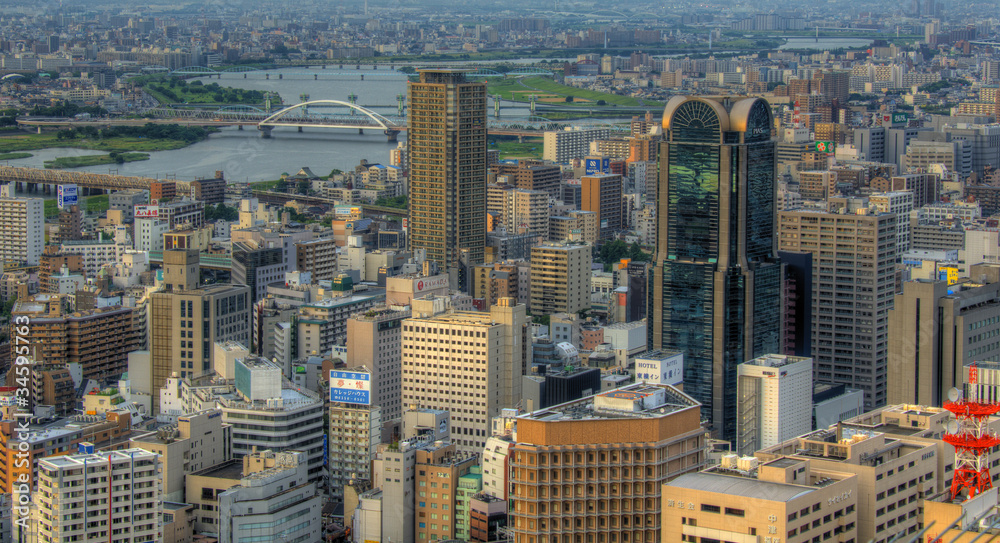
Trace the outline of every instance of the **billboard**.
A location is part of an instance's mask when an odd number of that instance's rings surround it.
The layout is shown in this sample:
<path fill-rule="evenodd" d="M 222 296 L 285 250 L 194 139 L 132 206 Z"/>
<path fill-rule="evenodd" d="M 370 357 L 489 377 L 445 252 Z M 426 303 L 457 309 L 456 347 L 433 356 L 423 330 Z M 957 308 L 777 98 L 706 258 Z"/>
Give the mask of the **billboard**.
<path fill-rule="evenodd" d="M 893 113 L 892 115 L 891 122 L 894 124 L 903 124 L 908 123 L 908 117 L 906 113 Z"/>
<path fill-rule="evenodd" d="M 152 205 L 138 205 L 134 207 L 134 218 L 158 218 L 158 206 Z"/>
<path fill-rule="evenodd" d="M 59 209 L 73 206 L 78 204 L 78 189 L 76 184 L 68 184 L 66 185 L 59 185 L 57 189 L 57 204 Z"/>
<path fill-rule="evenodd" d="M 445 274 L 438 274 L 438 275 L 414 279 L 413 288 L 413 292 L 416 293 L 442 288 L 449 288 L 449 277 Z"/>
<path fill-rule="evenodd" d="M 816 153 L 824 153 L 831 154 L 835 153 L 835 143 L 831 141 L 817 141 L 815 147 Z"/>
<path fill-rule="evenodd" d="M 585 158 L 585 175 L 591 175 L 599 173 L 606 173 L 610 171 L 610 158 L 608 157 Z"/>
<path fill-rule="evenodd" d="M 362 405 L 370 405 L 371 376 L 368 372 L 348 371 L 342 371 L 330 370 L 330 401 Z"/>

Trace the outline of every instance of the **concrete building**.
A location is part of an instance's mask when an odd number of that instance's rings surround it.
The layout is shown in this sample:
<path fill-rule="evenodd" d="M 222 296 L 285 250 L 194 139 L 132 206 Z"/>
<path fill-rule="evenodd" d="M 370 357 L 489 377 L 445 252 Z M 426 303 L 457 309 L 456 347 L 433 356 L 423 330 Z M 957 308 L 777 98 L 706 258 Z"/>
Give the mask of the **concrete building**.
<path fill-rule="evenodd" d="M 346 364 L 347 368 L 359 368 L 363 366 L 371 373 L 371 403 L 381 408 L 380 417 L 382 424 L 398 423 L 402 418 L 402 367 L 400 362 L 402 349 L 402 322 L 411 316 L 410 310 L 401 311 L 385 308 L 372 308 L 366 312 L 353 314 L 347 321 L 347 357 Z"/>
<path fill-rule="evenodd" d="M 412 406 L 449 411 L 452 416 L 451 436 L 460 452 L 481 452 L 487 438 L 489 421 L 504 408 L 514 407 L 521 399 L 521 377 L 531 365 L 531 336 L 525 308 L 510 298 L 502 298 L 487 312 L 444 311 L 442 299 L 426 299 L 414 300 L 413 317 L 403 321 L 402 340 L 402 404 L 408 408 Z"/>
<path fill-rule="evenodd" d="M 772 446 L 812 430 L 812 358 L 780 355 L 766 355 L 741 364 L 738 369 L 739 404 L 738 408 L 737 445 L 736 452 L 741 455 L 751 455 L 759 449 Z"/>
<path fill-rule="evenodd" d="M 589 152 L 591 141 L 610 139 L 611 131 L 607 128 L 573 129 L 568 128 L 564 130 L 546 131 L 543 136 L 543 159 L 552 162 L 565 164 L 576 158 L 585 157 Z"/>
<path fill-rule="evenodd" d="M 595 212 L 597 216 L 600 239 L 608 239 L 625 227 L 622 215 L 622 177 L 618 174 L 597 174 L 581 177 L 581 210 Z"/>
<path fill-rule="evenodd" d="M 132 222 L 134 215 L 134 208 L 138 205 L 147 205 L 149 196 L 148 191 L 142 190 L 123 190 L 112 192 L 109 196 L 109 209 L 118 210 L 122 211 L 123 217 L 127 222 Z"/>
<path fill-rule="evenodd" d="M 956 284 L 945 281 L 910 281 L 903 283 L 903 292 L 895 296 L 894 308 L 888 313 L 888 404 L 942 405 L 948 398 L 947 393 L 952 387 L 962 389 L 967 366 L 974 361 L 1000 358 L 1000 264 L 980 264 L 971 266 L 970 278 Z"/>
<path fill-rule="evenodd" d="M 486 123 L 487 91 L 485 82 L 467 80 L 461 70 L 420 70 L 420 81 L 407 83 L 408 108 L 408 134 L 410 201 L 409 245 L 412 250 L 425 249 L 427 257 L 453 278 L 452 286 L 463 292 L 469 289 L 463 268 L 483 262 L 486 243 Z"/>
<path fill-rule="evenodd" d="M 79 364 L 83 377 L 100 381 L 119 378 L 127 369 L 127 353 L 136 348 L 137 338 L 133 328 L 133 309 L 117 306 L 88 310 L 71 311 L 69 296 L 54 294 L 37 294 L 16 302 L 12 310 L 12 323 L 19 322 L 13 319 L 27 318 L 27 334 L 22 335 L 27 341 L 36 359 L 55 364 Z"/>
<path fill-rule="evenodd" d="M 811 543 L 814 537 L 836 537 L 838 541 L 856 541 L 858 534 L 858 476 L 852 473 L 817 466 L 816 462 L 807 458 L 778 458 L 761 465 L 755 457 L 738 459 L 733 455 L 723 458 L 723 465 L 700 472 L 687 474 L 663 485 L 661 504 L 663 515 L 663 543 L 712 539 L 722 541 L 754 541 L 764 538 L 792 543 Z"/>
<path fill-rule="evenodd" d="M 502 221 L 509 232 L 519 234 L 531 234 L 540 240 L 547 240 L 549 236 L 549 202 L 550 194 L 545 191 L 535 190 L 515 189 L 504 192 L 505 200 Z"/>
<path fill-rule="evenodd" d="M 561 168 L 557 165 L 545 163 L 537 160 L 521 159 L 515 163 L 507 162 L 500 162 L 490 165 L 490 176 L 507 176 L 513 185 L 521 189 L 547 192 L 553 198 L 559 199 L 559 188 L 562 177 Z"/>
<path fill-rule="evenodd" d="M 216 400 L 222 412 L 222 421 L 233 426 L 232 453 L 238 457 L 252 454 L 256 449 L 271 449 L 277 451 L 301 451 L 308 459 L 308 476 L 311 481 L 318 481 L 323 475 L 323 461 L 325 436 L 324 419 L 324 401 L 319 395 L 300 387 L 295 388 L 281 377 L 281 369 L 269 361 L 254 357 L 236 360 L 236 392 L 218 395 Z"/>
<path fill-rule="evenodd" d="M 897 236 L 896 253 L 898 258 L 911 249 L 910 215 L 913 210 L 913 194 L 908 191 L 896 191 L 885 193 L 874 193 L 869 196 L 869 202 L 873 205 L 882 213 L 895 213 L 897 220 L 897 226 L 896 230 Z"/>
<path fill-rule="evenodd" d="M 515 543 L 525 543 L 542 538 L 549 542 L 567 532 L 592 541 L 661 541 L 660 505 L 663 483 L 684 473 L 701 469 L 705 461 L 705 431 L 700 422 L 700 406 L 694 399 L 672 387 L 637 384 L 517 417 L 513 448 L 510 452 L 510 474 L 513 487 L 508 523 Z"/>
<path fill-rule="evenodd" d="M 345 295 L 324 299 L 300 306 L 295 321 L 297 346 L 295 351 L 299 357 L 310 356 L 326 356 L 334 345 L 344 345 L 346 340 L 347 322 L 351 315 L 381 306 L 385 303 L 385 293 L 377 291 L 347 294 L 350 288 L 350 278 L 337 278 L 341 281 L 346 280 L 346 284 L 340 287 Z M 335 280 L 334 289 L 338 289 L 338 281 Z"/>
<path fill-rule="evenodd" d="M 332 237 L 299 242 L 295 244 L 296 256 L 296 269 L 301 272 L 310 272 L 314 281 L 327 280 L 332 280 L 337 273 L 337 261 L 336 242 Z"/>
<path fill-rule="evenodd" d="M 148 383 L 134 383 L 137 390 L 152 395 L 154 412 L 159 409 L 159 391 L 169 377 L 175 373 L 182 378 L 200 377 L 213 371 L 212 357 L 214 343 L 232 341 L 250 345 L 250 297 L 249 286 L 218 284 L 203 287 L 199 285 L 200 273 L 199 254 L 195 251 L 165 251 L 163 257 L 164 275 L 164 291 L 151 294 L 151 369 Z"/>
<path fill-rule="evenodd" d="M 599 228 L 598 213 L 582 210 L 568 212 L 565 216 L 554 216 L 549 218 L 549 239 L 558 242 L 568 241 L 583 242 L 595 245 L 599 238 Z"/>
<path fill-rule="evenodd" d="M 262 247 L 255 247 L 247 243 L 236 242 L 232 243 L 231 263 L 231 282 L 235 285 L 245 285 L 249 287 L 251 305 L 266 295 L 267 285 L 284 280 L 285 272 L 289 270 L 290 263 L 285 261 L 283 249 L 279 247 L 268 248 Z"/>
<path fill-rule="evenodd" d="M 218 525 L 219 543 L 243 543 L 250 533 L 264 541 L 321 541 L 324 530 L 322 519 L 322 497 L 315 481 L 307 477 L 307 460 L 305 454 L 299 451 L 279 452 L 264 451 L 243 457 L 243 474 L 238 484 L 230 487 L 217 496 L 219 508 Z"/>
<path fill-rule="evenodd" d="M 232 453 L 232 425 L 223 423 L 221 410 L 210 410 L 179 417 L 176 425 L 171 425 L 146 433 L 134 436 L 129 440 L 132 448 L 144 450 L 157 455 L 160 459 L 162 487 L 161 492 L 164 501 L 185 502 L 185 476 L 230 460 Z"/>
<path fill-rule="evenodd" d="M 768 103 L 755 98 L 738 101 L 675 97 L 668 102 L 662 124 L 665 141 L 660 142 L 656 248 L 650 286 L 649 325 L 649 348 L 685 352 L 685 392 L 700 402 L 713 432 L 723 439 L 734 440 L 736 433 L 736 394 L 737 366 L 754 357 L 779 351 L 781 317 L 781 267 L 775 251 L 776 207 L 775 143 L 772 136 L 774 123 Z"/>
<path fill-rule="evenodd" d="M 344 498 L 344 490 L 352 480 L 371 480 L 371 464 L 376 458 L 378 445 L 381 441 L 383 422 L 381 418 L 382 409 L 377 405 L 356 405 L 337 402 L 330 405 L 328 436 L 328 462 L 330 481 L 330 495 L 335 501 L 342 502 Z"/>
<path fill-rule="evenodd" d="M 44 229 L 44 217 L 43 200 L 39 198 L 23 198 L 0 196 L 0 261 L 7 262 L 25 263 L 29 265 L 37 265 L 45 244 Z"/>
<path fill-rule="evenodd" d="M 453 442 L 434 441 L 416 449 L 415 454 L 415 498 L 417 502 L 414 509 L 416 520 L 415 541 L 446 541 L 460 538 L 461 534 L 457 533 L 460 526 L 459 516 L 461 512 L 458 499 L 460 481 L 476 468 L 478 463 L 478 453 L 461 453 Z M 392 511 L 396 509 L 392 502 L 387 502 Z M 444 513 L 451 510 L 452 514 Z"/>
<path fill-rule="evenodd" d="M 157 218 L 136 218 L 134 225 L 135 233 L 134 246 L 136 250 L 143 251 L 162 251 L 164 247 L 164 234 L 170 231 L 169 223 L 165 220 Z"/>
<path fill-rule="evenodd" d="M 159 461 L 157 455 L 140 449 L 127 449 L 119 451 L 95 454 L 91 445 L 85 453 L 47 458 L 39 461 L 39 491 L 36 495 L 38 511 L 38 540 L 55 542 L 74 541 L 106 541 L 112 543 L 130 543 L 138 541 L 160 541 L 162 500 L 158 471 Z M 96 499 L 93 491 L 64 491 L 76 486 L 98 488 L 102 498 Z M 109 507 L 110 503 L 121 503 L 116 507 Z"/>
<path fill-rule="evenodd" d="M 782 211 L 779 215 L 778 235 L 779 251 L 810 253 L 812 257 L 812 272 L 811 349 L 816 383 L 845 384 L 865 391 L 865 407 L 870 410 L 887 402 L 888 314 L 892 308 L 896 282 L 895 269 L 897 216 L 891 213 L 861 214 L 842 214 L 805 211 Z M 840 251 L 833 255 L 827 248 L 832 243 Z"/>
<path fill-rule="evenodd" d="M 532 248 L 531 256 L 530 309 L 533 314 L 540 315 L 559 313 L 575 313 L 590 307 L 589 281 L 592 258 L 591 246 L 567 243 L 547 243 Z"/>

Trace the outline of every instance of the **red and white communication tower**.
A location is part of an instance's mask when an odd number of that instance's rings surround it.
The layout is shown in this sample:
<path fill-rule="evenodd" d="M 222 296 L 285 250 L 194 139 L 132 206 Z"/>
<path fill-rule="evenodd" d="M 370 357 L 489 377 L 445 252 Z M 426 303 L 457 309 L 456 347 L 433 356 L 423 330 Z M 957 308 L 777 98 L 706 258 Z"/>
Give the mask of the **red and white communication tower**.
<path fill-rule="evenodd" d="M 973 363 L 969 369 L 969 399 L 961 398 L 957 388 L 949 391 L 949 400 L 943 407 L 955 415 L 955 421 L 949 424 L 948 432 L 944 435 L 944 441 L 952 445 L 956 452 L 956 460 L 950 500 L 954 500 L 966 489 L 966 498 L 971 498 L 987 490 L 992 487 L 987 457 L 989 450 L 1000 443 L 1000 437 L 990 432 L 988 428 L 989 417 L 1000 412 L 1000 404 L 992 402 L 982 402 L 978 400 L 977 386 L 978 376 L 977 366 Z"/>

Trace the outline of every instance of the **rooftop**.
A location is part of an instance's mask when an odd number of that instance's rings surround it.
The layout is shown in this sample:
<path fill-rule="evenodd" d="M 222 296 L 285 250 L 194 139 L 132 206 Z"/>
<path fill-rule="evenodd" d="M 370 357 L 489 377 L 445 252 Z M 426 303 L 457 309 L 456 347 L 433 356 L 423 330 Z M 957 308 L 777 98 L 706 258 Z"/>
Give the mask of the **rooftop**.
<path fill-rule="evenodd" d="M 666 484 L 666 486 L 696 490 L 749 498 L 773 501 L 788 502 L 816 491 L 812 487 L 763 481 L 751 477 L 719 472 L 705 471 L 707 472 L 691 473 L 683 475 Z M 665 489 L 664 493 L 670 493 Z"/>
<path fill-rule="evenodd" d="M 518 418 L 550 422 L 578 420 L 656 418 L 692 408 L 700 408 L 700 403 L 672 386 L 634 384 L 593 396 L 561 404 L 524 415 Z"/>
<path fill-rule="evenodd" d="M 218 478 L 225 479 L 238 480 L 242 478 L 242 473 L 243 467 L 242 460 L 238 459 L 234 459 L 194 473 L 192 475 Z"/>

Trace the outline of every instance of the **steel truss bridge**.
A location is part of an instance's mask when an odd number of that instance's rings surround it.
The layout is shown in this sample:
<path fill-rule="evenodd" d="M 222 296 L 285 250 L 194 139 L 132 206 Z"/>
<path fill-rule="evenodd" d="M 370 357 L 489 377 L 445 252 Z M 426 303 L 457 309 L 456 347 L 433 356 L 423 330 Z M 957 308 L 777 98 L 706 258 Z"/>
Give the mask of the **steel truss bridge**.
<path fill-rule="evenodd" d="M 55 185 L 74 184 L 82 188 L 106 190 L 148 189 L 150 184 L 159 180 L 151 178 L 108 174 L 101 174 L 86 172 L 74 172 L 51 169 L 43 169 L 16 167 L 0 165 L 0 182 L 7 183 L 23 184 L 29 189 L 38 185 Z M 179 191 L 189 191 L 189 183 L 185 181 L 166 180 L 176 183 Z"/>

